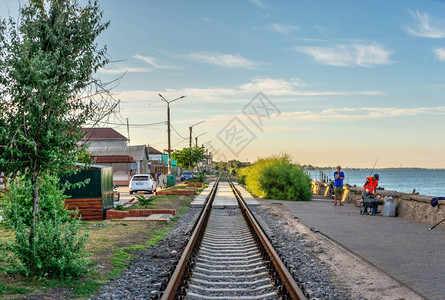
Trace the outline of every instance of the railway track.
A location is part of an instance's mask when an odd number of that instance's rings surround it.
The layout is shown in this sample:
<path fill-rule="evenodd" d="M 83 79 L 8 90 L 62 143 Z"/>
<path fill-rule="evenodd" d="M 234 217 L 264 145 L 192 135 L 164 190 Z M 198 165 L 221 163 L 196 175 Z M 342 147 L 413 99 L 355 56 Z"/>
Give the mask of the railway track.
<path fill-rule="evenodd" d="M 224 178 L 217 181 L 209 195 L 190 239 L 179 261 L 163 294 L 162 299 L 293 299 L 307 299 L 305 294 L 299 287 L 275 251 L 238 192 L 231 182 Z M 232 205 L 216 205 L 218 201 L 231 201 Z M 235 198 L 238 204 L 233 205 Z"/>

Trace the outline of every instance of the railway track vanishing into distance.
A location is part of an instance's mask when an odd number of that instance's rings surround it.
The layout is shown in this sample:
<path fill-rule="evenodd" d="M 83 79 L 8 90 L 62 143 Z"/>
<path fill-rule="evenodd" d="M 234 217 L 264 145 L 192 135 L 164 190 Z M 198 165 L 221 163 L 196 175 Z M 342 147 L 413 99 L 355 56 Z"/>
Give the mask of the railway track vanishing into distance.
<path fill-rule="evenodd" d="M 274 249 L 245 202 L 230 180 L 219 177 L 208 196 L 190 239 L 162 295 L 162 299 L 307 299 L 306 295 L 290 273 Z M 216 197 L 223 197 L 218 195 L 223 192 L 226 199 L 228 195 L 236 199 L 238 205 L 225 207 L 218 206 L 212 207 Z"/>

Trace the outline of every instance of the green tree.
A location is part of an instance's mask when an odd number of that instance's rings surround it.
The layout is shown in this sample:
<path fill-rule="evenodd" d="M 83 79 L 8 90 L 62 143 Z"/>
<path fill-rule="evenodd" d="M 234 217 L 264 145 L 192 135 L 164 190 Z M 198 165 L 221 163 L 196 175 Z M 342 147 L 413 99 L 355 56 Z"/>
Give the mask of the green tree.
<path fill-rule="evenodd" d="M 82 149 L 78 149 L 81 151 L 77 153 L 75 159 L 76 157 L 76 162 L 86 164 L 84 165 L 89 166 L 95 163 L 96 159 L 92 159 L 91 156 L 92 152 L 88 151 L 88 146 L 84 146 Z"/>
<path fill-rule="evenodd" d="M 74 165 L 76 154 L 81 150 L 75 144 L 82 136 L 81 127 L 88 122 L 94 124 L 111 113 L 118 103 L 109 95 L 108 85 L 93 77 L 97 70 L 107 64 L 106 48 L 100 48 L 95 41 L 99 34 L 109 26 L 108 22 L 102 23 L 102 15 L 97 2 L 90 2 L 82 7 L 76 0 L 31 0 L 20 9 L 20 16 L 18 22 L 12 18 L 0 21 L 0 171 L 19 173 L 29 176 L 33 191 L 33 218 L 28 240 L 32 247 L 39 216 L 39 194 L 40 178 L 46 174 L 59 173 Z"/>
<path fill-rule="evenodd" d="M 237 169 L 241 167 L 242 167 L 242 163 L 240 161 L 236 160 L 230 160 L 229 162 L 228 160 L 228 165 L 230 168 L 234 168 Z"/>
<path fill-rule="evenodd" d="M 29 238 L 29 229 L 32 223 L 33 205 L 33 189 L 29 178 L 24 175 L 18 175 L 14 180 L 7 183 L 7 188 L 0 191 L 1 196 L 0 207 L 4 221 L 14 231 L 15 241 L 7 244 L 6 248 L 14 254 L 18 261 L 8 266 L 9 271 L 23 273 L 27 275 L 35 275 L 43 277 L 71 278 L 85 275 L 88 271 L 89 262 L 85 244 L 89 234 L 79 234 L 81 223 L 77 216 L 77 212 L 68 210 L 65 206 L 64 186 L 59 181 L 58 176 L 41 176 L 39 182 L 40 186 L 39 191 L 39 221 L 35 230 L 35 239 L 31 246 Z"/>
<path fill-rule="evenodd" d="M 192 170 L 196 166 L 198 162 L 202 161 L 204 158 L 204 148 L 196 146 L 195 147 L 189 148 L 185 148 L 181 150 L 177 150 L 172 153 L 172 158 L 177 161 L 178 166 L 184 169 L 187 169 Z"/>

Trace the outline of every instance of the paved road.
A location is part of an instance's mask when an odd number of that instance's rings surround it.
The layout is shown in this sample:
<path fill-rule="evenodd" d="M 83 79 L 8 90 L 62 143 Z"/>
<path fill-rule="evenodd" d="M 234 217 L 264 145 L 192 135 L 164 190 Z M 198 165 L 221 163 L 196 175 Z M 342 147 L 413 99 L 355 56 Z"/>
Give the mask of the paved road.
<path fill-rule="evenodd" d="M 119 185 L 118 190 L 120 194 L 120 199 L 119 204 L 122 205 L 128 202 L 133 198 L 136 196 L 134 194 L 132 195 L 129 194 L 129 187 L 127 186 L 120 186 Z"/>
<path fill-rule="evenodd" d="M 128 202 L 134 198 L 138 195 L 143 195 L 146 197 L 151 197 L 155 195 L 152 193 L 147 193 L 139 192 L 132 194 L 129 193 L 129 187 L 127 186 L 119 186 L 118 189 L 120 196 L 119 204 L 122 205 L 126 204 Z"/>
<path fill-rule="evenodd" d="M 307 202 L 277 201 L 288 207 L 294 215 L 298 217 L 304 224 L 316 228 L 322 233 L 354 252 L 402 283 L 408 286 L 427 299 L 438 300 L 445 300 L 445 227 L 437 227 L 431 231 L 427 231 L 430 226 L 402 218 L 377 216 L 359 215 L 359 208 L 347 203 L 344 207 L 333 206 L 333 202 L 326 198 L 319 196 L 314 196 L 314 201 Z"/>

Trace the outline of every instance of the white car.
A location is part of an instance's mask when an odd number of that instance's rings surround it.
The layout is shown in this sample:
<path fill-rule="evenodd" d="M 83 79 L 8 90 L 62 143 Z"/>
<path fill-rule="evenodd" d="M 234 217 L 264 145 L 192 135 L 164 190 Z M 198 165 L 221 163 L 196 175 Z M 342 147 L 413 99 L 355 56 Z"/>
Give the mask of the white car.
<path fill-rule="evenodd" d="M 137 174 L 132 177 L 129 184 L 129 193 L 133 195 L 133 192 L 138 192 L 140 191 L 145 192 L 152 193 L 156 191 L 156 182 L 150 174 Z"/>

